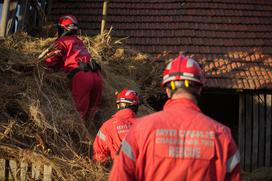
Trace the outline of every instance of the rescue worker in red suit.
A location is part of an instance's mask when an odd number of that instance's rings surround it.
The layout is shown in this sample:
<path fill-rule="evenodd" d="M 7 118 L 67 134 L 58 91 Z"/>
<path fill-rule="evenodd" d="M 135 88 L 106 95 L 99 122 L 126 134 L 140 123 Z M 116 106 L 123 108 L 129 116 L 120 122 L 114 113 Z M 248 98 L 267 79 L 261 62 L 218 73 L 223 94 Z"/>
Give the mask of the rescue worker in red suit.
<path fill-rule="evenodd" d="M 128 132 L 133 123 L 134 123 L 136 114 L 138 110 L 138 106 L 140 105 L 140 99 L 138 95 L 134 90 L 125 89 L 117 94 L 116 105 L 118 111 L 108 120 L 102 125 L 98 132 L 93 145 L 93 159 L 96 161 L 100 161 L 105 163 L 114 159 L 115 155 L 119 148 L 122 141 Z"/>
<path fill-rule="evenodd" d="M 44 63 L 50 68 L 55 69 L 63 69 L 67 76 L 70 80 L 70 87 L 75 105 L 76 109 L 80 114 L 82 119 L 85 120 L 89 117 L 93 118 L 98 109 L 101 100 L 102 92 L 102 79 L 100 71 L 100 67 L 92 58 L 90 54 L 85 46 L 82 41 L 78 38 L 76 34 L 78 29 L 78 22 L 76 18 L 70 15 L 60 17 L 58 24 L 58 39 L 54 43 L 53 49 L 47 54 L 47 58 Z"/>
<path fill-rule="evenodd" d="M 164 71 L 162 86 L 166 89 L 166 92 L 169 99 L 164 106 L 163 110 L 141 118 L 135 123 L 122 143 L 120 151 L 116 156 L 109 180 L 116 180 L 123 181 L 127 180 L 156 181 L 165 180 L 174 181 L 189 180 L 187 181 L 235 180 L 240 180 L 240 159 L 237 147 L 232 137 L 230 129 L 210 118 L 202 113 L 197 105 L 197 101 L 203 85 L 203 75 L 199 66 L 195 60 L 186 57 L 180 56 L 170 62 Z"/>

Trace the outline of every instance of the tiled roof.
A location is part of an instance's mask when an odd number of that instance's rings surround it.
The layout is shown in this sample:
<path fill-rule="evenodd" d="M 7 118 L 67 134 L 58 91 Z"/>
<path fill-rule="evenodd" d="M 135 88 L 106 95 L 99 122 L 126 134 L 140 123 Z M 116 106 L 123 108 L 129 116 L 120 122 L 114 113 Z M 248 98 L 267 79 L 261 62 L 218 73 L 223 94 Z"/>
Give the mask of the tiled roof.
<path fill-rule="evenodd" d="M 200 62 L 205 72 L 205 76 L 207 80 L 207 87 L 221 88 L 238 89 L 272 89 L 272 57 L 261 53 L 256 51 L 248 52 L 236 51 L 238 52 L 228 52 L 230 53 L 221 57 L 215 56 L 204 58 L 197 58 Z"/>
<path fill-rule="evenodd" d="M 159 0 L 111 0 L 108 6 L 107 27 L 113 26 L 113 36 L 122 37 L 129 37 L 126 43 L 136 49 L 143 52 L 149 53 L 157 57 L 163 54 L 176 54 L 181 51 L 198 59 L 204 68 L 207 79 L 208 86 L 214 88 L 247 89 L 272 89 L 272 1 L 264 0 Z M 92 35 L 99 33 L 103 0 L 56 0 L 53 3 L 52 15 L 55 17 L 67 13 L 71 13 L 78 17 L 83 32 Z"/>
<path fill-rule="evenodd" d="M 100 27 L 103 2 L 102 0 L 53 0 L 52 5 L 51 14 L 51 20 L 56 21 L 59 16 L 66 14 L 72 14 L 76 16 L 79 21 L 79 25 L 81 30 L 83 34 L 94 35 L 98 34 L 100 31 Z"/>

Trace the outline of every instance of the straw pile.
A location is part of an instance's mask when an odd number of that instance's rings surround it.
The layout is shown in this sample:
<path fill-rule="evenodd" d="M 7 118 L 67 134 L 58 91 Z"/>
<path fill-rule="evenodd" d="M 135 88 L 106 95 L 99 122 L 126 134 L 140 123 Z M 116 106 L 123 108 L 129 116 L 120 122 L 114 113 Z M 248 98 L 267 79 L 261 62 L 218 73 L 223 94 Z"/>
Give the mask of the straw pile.
<path fill-rule="evenodd" d="M 86 129 L 73 105 L 71 96 L 68 86 L 68 81 L 63 73 L 59 72 L 53 72 L 45 68 L 41 62 L 37 64 L 37 57 L 41 51 L 50 45 L 55 40 L 51 38 L 43 39 L 30 37 L 23 33 L 19 33 L 9 37 L 1 43 L 0 50 L 0 84 L 1 88 L 0 95 L 0 156 L 6 158 L 14 158 L 22 161 L 40 163 L 43 165 L 51 165 L 53 169 L 53 177 L 57 180 L 106 180 L 108 172 L 106 168 L 93 163 L 89 157 L 93 139 L 101 123 L 92 121 L 90 145 L 81 144 L 82 138 L 87 130 Z M 114 101 L 114 92 L 127 87 L 132 88 L 145 94 L 149 91 L 143 91 L 142 88 L 152 85 L 150 73 L 154 63 L 148 60 L 148 56 L 124 48 L 120 41 L 111 39 L 109 33 L 104 33 L 106 34 L 94 37 L 81 37 L 92 53 L 93 58 L 97 60 L 102 66 L 104 81 L 103 99 L 101 109 L 103 113 L 103 120 L 107 119 L 115 112 Z M 145 105 L 140 108 L 140 115 L 146 114 L 152 111 L 148 105 Z"/>

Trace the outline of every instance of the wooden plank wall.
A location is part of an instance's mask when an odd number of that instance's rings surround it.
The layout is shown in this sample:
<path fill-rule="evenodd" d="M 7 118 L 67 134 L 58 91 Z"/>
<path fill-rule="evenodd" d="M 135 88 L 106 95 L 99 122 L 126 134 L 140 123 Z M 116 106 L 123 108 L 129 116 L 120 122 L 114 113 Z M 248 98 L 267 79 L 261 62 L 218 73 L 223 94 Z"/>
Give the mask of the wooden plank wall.
<path fill-rule="evenodd" d="M 52 167 L 47 165 L 41 165 L 33 163 L 32 164 L 27 163 L 23 161 L 19 162 L 15 160 L 10 160 L 0 159 L 0 180 L 2 181 L 6 181 L 10 180 L 19 181 L 38 180 L 48 181 L 52 181 Z"/>
<path fill-rule="evenodd" d="M 242 168 L 246 171 L 251 171 L 261 167 L 272 167 L 272 115 L 271 117 L 272 110 L 271 106 L 272 102 L 272 94 L 263 94 L 245 93 L 240 95 L 239 102 L 239 137 L 238 141 L 241 158 L 241 162 Z"/>

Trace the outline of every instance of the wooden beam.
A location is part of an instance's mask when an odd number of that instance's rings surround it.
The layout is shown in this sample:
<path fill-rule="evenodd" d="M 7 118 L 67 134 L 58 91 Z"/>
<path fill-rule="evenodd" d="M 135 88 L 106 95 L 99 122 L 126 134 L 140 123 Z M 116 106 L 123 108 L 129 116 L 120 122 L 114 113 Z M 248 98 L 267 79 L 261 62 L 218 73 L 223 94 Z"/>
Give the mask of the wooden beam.
<path fill-rule="evenodd" d="M 253 98 L 253 135 L 252 152 L 252 169 L 254 170 L 258 168 L 258 152 L 259 134 L 259 102 L 258 95 L 254 95 Z"/>
<path fill-rule="evenodd" d="M 271 122 L 272 124 L 271 118 L 272 120 L 271 113 L 271 100 L 272 102 L 271 94 L 267 94 L 266 97 L 266 129 L 266 135 L 265 152 L 265 165 L 266 167 L 270 167 L 272 165 L 271 160 L 271 152 L 272 152 L 271 148 L 272 142 L 271 144 L 272 136 L 272 131 Z"/>
<path fill-rule="evenodd" d="M 25 25 L 25 21 L 28 5 L 29 7 L 29 0 L 24 0 L 26 1 L 21 1 L 20 5 L 20 9 L 18 19 L 18 26 L 17 28 L 19 28 L 16 30 L 20 31 L 24 31 Z"/>
<path fill-rule="evenodd" d="M 4 0 L 4 2 L 2 8 L 2 15 L 1 26 L 0 37 L 3 36 L 1 37 L 5 37 L 6 33 L 7 22 L 8 20 L 8 15 L 10 4 L 10 0 Z"/>
<path fill-rule="evenodd" d="M 41 14 L 38 24 L 39 27 L 42 27 L 46 21 L 45 7 L 46 3 L 45 0 L 41 0 L 41 3 L 40 10 L 44 12 L 40 12 L 40 16 Z"/>
<path fill-rule="evenodd" d="M 28 164 L 26 162 L 22 161 L 20 164 L 20 181 L 27 181 L 27 174 Z"/>
<path fill-rule="evenodd" d="M 40 173 L 41 165 L 37 163 L 32 163 L 32 178 L 36 180 L 38 180 L 40 176 Z"/>
<path fill-rule="evenodd" d="M 30 12 L 31 20 L 30 22 L 32 22 L 31 26 L 31 30 L 32 29 L 37 27 L 37 17 L 38 19 L 37 15 L 38 17 L 37 13 L 38 14 L 35 8 L 32 6 L 32 8 Z"/>
<path fill-rule="evenodd" d="M 36 21 L 35 28 L 37 28 L 41 29 L 41 28 L 43 24 L 46 20 L 45 7 L 45 0 L 40 0 L 39 2 L 37 1 L 31 1 L 31 6 L 34 13 L 35 11 Z"/>
<path fill-rule="evenodd" d="M 265 98 L 264 94 L 260 94 L 259 97 L 259 102 L 260 106 L 259 113 L 260 117 L 259 118 L 259 127 L 260 125 L 259 134 L 259 150 L 258 163 L 258 167 L 262 167 L 264 166 L 265 152 L 265 120 Z"/>
<path fill-rule="evenodd" d="M 44 165 L 44 168 L 43 181 L 52 181 L 52 167 L 49 165 Z"/>
<path fill-rule="evenodd" d="M 9 12 L 7 25 L 6 30 L 6 35 L 13 34 L 16 30 L 15 28 L 16 16 L 18 1 L 19 0 L 15 1 L 17 0 L 14 0 L 10 2 Z"/>
<path fill-rule="evenodd" d="M 51 13 L 52 5 L 52 0 L 48 0 L 46 6 L 46 12 L 45 12 L 48 17 Z"/>
<path fill-rule="evenodd" d="M 6 163 L 6 160 L 4 159 L 0 159 L 0 180 L 5 180 L 5 175 L 6 165 L 5 167 Z"/>
<path fill-rule="evenodd" d="M 245 150 L 245 96 L 244 94 L 240 94 L 239 97 L 239 128 L 238 141 L 239 149 L 241 156 L 241 165 L 243 169 L 244 167 Z"/>
<path fill-rule="evenodd" d="M 9 166 L 9 160 L 5 160 L 5 181 L 8 181 L 9 179 L 9 173 L 10 175 L 9 171 L 10 167 Z"/>
<path fill-rule="evenodd" d="M 245 135 L 245 170 L 247 171 L 251 171 L 252 169 L 252 160 L 251 162 L 252 156 L 252 123 L 253 117 L 252 112 L 253 106 L 252 102 L 253 97 L 252 94 L 248 94 L 246 95 L 245 106 L 246 104 L 245 109 L 246 114 L 245 119 L 245 126 L 246 130 Z"/>
<path fill-rule="evenodd" d="M 106 22 L 107 10 L 108 0 L 104 0 L 103 5 L 102 17 L 101 26 L 101 33 L 102 35 L 105 30 Z"/>
<path fill-rule="evenodd" d="M 17 162 L 14 160 L 10 160 L 9 163 L 9 169 L 10 173 L 9 176 L 9 180 L 17 180 Z"/>

